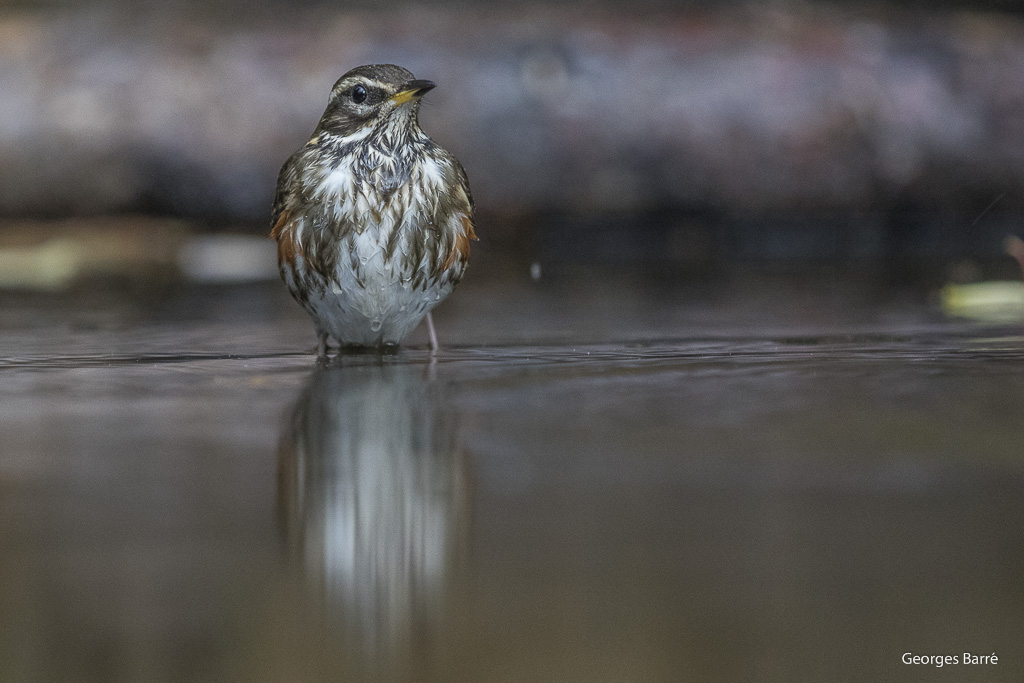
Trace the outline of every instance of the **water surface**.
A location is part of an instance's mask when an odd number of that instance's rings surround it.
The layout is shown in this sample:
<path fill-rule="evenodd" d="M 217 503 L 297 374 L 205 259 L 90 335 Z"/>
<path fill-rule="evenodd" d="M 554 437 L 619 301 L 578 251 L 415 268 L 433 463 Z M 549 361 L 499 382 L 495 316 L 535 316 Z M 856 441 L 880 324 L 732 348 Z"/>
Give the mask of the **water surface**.
<path fill-rule="evenodd" d="M 0 679 L 53 681 L 340 680 L 452 681 L 1021 680 L 1024 663 L 1024 496 L 1024 340 L 1018 332 L 927 323 L 781 324 L 784 331 L 659 328 L 615 340 L 616 322 L 601 329 L 584 301 L 586 325 L 561 338 L 449 344 L 435 357 L 417 346 L 393 355 L 351 355 L 317 367 L 305 321 L 246 299 L 254 313 L 218 322 L 217 314 L 66 325 L 44 309 L 41 322 L 9 323 L 0 365 L 0 621 Z M 906 667 L 901 654 L 957 654 L 998 654 L 997 667 Z M 453 312 L 447 324 L 451 337 L 488 334 Z M 657 321 L 666 317 L 632 310 L 623 315 Z"/>

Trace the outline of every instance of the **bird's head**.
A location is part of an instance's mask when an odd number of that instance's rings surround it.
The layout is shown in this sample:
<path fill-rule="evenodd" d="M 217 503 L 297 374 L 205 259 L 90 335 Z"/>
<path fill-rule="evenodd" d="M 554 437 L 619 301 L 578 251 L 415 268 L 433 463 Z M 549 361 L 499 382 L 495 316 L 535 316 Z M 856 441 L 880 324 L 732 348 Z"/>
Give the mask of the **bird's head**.
<path fill-rule="evenodd" d="M 357 67 L 344 74 L 333 86 L 327 107 L 317 129 L 343 137 L 357 135 L 364 131 L 369 132 L 381 125 L 397 130 L 410 130 L 418 126 L 417 116 L 421 97 L 435 86 L 433 82 L 416 78 L 406 69 L 392 64 L 377 64 Z"/>

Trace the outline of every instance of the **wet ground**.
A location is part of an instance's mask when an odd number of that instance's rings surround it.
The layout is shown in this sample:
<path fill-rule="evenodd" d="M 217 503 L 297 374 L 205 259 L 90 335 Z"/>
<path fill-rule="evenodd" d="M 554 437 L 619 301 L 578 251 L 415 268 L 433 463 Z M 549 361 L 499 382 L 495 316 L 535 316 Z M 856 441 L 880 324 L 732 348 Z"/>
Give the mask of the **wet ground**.
<path fill-rule="evenodd" d="M 399 354 L 345 356 L 317 368 L 309 324 L 277 287 L 194 289 L 126 298 L 78 292 L 69 299 L 4 295 L 0 374 L 0 681 L 336 681 L 575 681 L 1020 680 L 1024 675 L 1024 455 L 1024 331 L 945 322 L 924 301 L 884 301 L 826 278 L 818 281 L 730 278 L 710 284 L 638 285 L 642 278 L 563 276 L 532 282 L 526 277 L 469 280 L 436 317 L 444 349 L 432 358 L 418 336 Z M 998 665 L 905 666 L 905 654 L 996 655 Z"/>

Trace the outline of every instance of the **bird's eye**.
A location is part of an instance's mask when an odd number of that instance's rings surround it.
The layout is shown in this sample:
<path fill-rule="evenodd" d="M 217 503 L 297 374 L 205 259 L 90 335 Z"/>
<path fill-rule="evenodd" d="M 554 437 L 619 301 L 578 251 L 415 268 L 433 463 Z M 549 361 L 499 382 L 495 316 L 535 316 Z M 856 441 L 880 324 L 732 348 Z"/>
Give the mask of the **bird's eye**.
<path fill-rule="evenodd" d="M 361 85 L 356 85 L 352 90 L 351 95 L 353 102 L 358 104 L 364 102 L 367 97 L 367 91 L 365 87 Z"/>

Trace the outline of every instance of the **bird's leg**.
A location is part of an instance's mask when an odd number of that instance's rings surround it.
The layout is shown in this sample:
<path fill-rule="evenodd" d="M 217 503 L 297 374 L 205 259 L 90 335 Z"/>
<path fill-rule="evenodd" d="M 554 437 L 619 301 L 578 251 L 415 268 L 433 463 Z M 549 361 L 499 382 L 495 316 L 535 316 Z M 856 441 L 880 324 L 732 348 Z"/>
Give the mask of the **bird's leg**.
<path fill-rule="evenodd" d="M 318 359 L 327 359 L 328 339 L 328 332 L 318 332 L 317 355 Z"/>
<path fill-rule="evenodd" d="M 439 350 L 439 346 L 431 312 L 428 312 L 425 319 L 430 341 L 431 350 L 435 352 Z"/>

